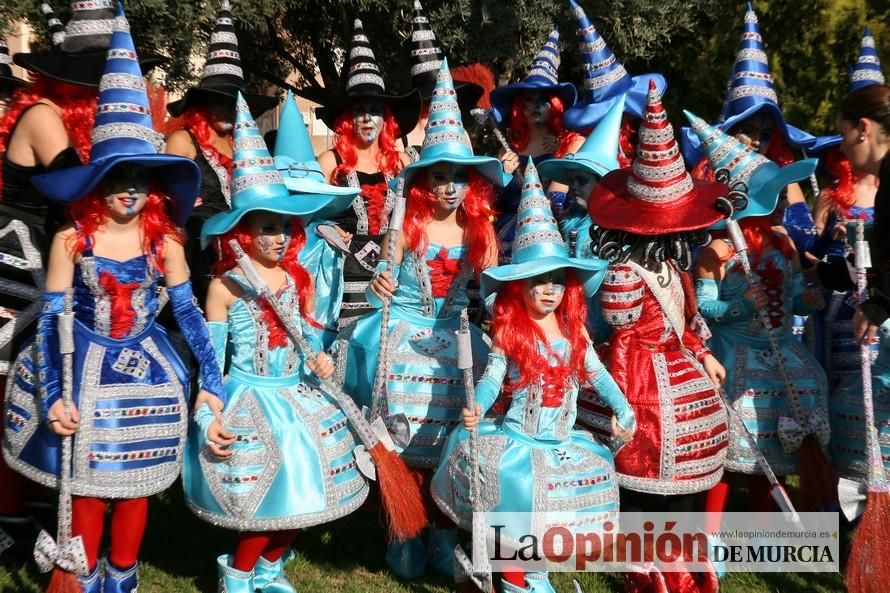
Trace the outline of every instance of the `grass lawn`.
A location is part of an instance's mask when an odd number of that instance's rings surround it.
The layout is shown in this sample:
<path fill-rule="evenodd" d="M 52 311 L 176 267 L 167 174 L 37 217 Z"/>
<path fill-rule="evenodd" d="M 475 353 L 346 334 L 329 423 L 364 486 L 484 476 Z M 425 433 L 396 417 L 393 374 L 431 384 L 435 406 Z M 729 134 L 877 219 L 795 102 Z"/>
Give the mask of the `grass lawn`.
<path fill-rule="evenodd" d="M 385 549 L 383 529 L 376 515 L 363 509 L 335 523 L 307 530 L 300 534 L 296 543 L 297 557 L 287 565 L 287 575 L 300 593 L 449 593 L 454 587 L 445 579 L 434 575 L 413 583 L 401 583 L 390 574 L 383 560 Z M 194 517 L 185 507 L 178 484 L 160 496 L 152 498 L 148 527 L 141 555 L 143 562 L 140 571 L 139 593 L 216 593 L 215 556 L 233 551 L 236 537 L 233 532 L 211 526 Z M 721 591 L 725 593 L 840 593 L 845 591 L 841 574 L 812 574 L 762 573 L 758 574 L 731 574 L 721 582 Z M 42 593 L 49 578 L 39 574 L 33 564 L 10 566 L 6 556 L 0 556 L 0 593 Z M 586 573 L 580 575 L 554 574 L 551 580 L 559 593 L 573 593 L 572 578 L 577 577 L 586 593 L 607 593 L 623 591 L 621 575 Z"/>

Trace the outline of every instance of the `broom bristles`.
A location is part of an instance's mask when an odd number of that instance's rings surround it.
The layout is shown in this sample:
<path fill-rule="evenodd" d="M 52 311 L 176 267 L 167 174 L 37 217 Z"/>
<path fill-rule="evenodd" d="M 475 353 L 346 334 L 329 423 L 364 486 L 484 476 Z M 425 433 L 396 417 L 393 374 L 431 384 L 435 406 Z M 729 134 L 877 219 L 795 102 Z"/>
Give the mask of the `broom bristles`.
<path fill-rule="evenodd" d="M 406 464 L 396 453 L 385 448 L 383 444 L 379 442 L 369 450 L 375 464 L 381 499 L 388 520 L 389 536 L 391 540 L 405 541 L 419 535 L 429 522 L 420 487 Z"/>
<path fill-rule="evenodd" d="M 890 556 L 890 492 L 869 491 L 864 513 L 852 540 L 851 549 L 846 568 L 845 583 L 849 593 L 879 593 L 887 590 L 888 583 L 890 583 L 890 564 L 887 560 Z"/>
<path fill-rule="evenodd" d="M 491 105 L 489 97 L 490 93 L 496 86 L 494 74 L 486 65 L 479 63 L 473 63 L 468 65 L 458 66 L 450 69 L 452 77 L 455 82 L 465 82 L 475 84 L 483 89 L 483 94 L 477 102 L 477 105 L 486 109 L 490 109 Z"/>
<path fill-rule="evenodd" d="M 83 593 L 83 590 L 75 574 L 65 571 L 56 566 L 53 570 L 50 582 L 45 593 Z"/>
<path fill-rule="evenodd" d="M 835 510 L 839 508 L 838 489 L 839 477 L 827 459 L 817 439 L 812 434 L 805 436 L 799 452 L 799 471 L 800 481 L 798 510 L 809 512 L 816 512 L 826 510 Z"/>

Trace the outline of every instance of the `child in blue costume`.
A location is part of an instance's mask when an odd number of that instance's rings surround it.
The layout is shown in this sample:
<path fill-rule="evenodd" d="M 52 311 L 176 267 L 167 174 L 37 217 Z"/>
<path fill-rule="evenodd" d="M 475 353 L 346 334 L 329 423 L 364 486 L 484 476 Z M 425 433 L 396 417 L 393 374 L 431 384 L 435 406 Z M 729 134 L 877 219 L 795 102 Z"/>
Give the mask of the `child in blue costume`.
<path fill-rule="evenodd" d="M 595 293 L 604 278 L 607 263 L 597 258 L 570 259 L 533 164 L 527 167 L 522 199 L 518 212 L 520 223 L 511 264 L 484 271 L 481 285 L 486 302 L 494 307 L 493 343 L 484 374 L 476 389 L 476 410 L 463 410 L 463 427 L 451 433 L 432 483 L 433 497 L 443 512 L 464 529 L 471 529 L 472 505 L 469 494 L 468 430 L 478 425 L 482 501 L 484 511 L 518 513 L 572 511 L 602 515 L 618 512 L 618 491 L 612 454 L 586 432 L 574 429 L 579 386 L 591 385 L 614 410 L 612 425 L 616 436 L 630 441 L 635 427 L 634 412 L 598 357 L 584 327 L 586 312 L 585 299 Z M 554 593 L 546 573 L 517 571 L 503 574 L 502 585 L 505 593 Z M 503 420 L 480 422 L 503 390 L 512 397 Z M 531 525 L 508 525 L 504 534 L 513 541 L 530 532 Z"/>
<path fill-rule="evenodd" d="M 202 230 L 202 241 L 221 235 L 220 274 L 210 283 L 206 312 L 219 365 L 229 367 L 226 381 L 227 403 L 218 421 L 210 408 L 202 407 L 196 414 L 197 429 L 189 437 L 183 479 L 187 503 L 198 516 L 214 524 L 241 531 L 235 554 L 218 557 L 220 593 L 285 593 L 294 591 L 283 576 L 282 558 L 300 528 L 329 522 L 355 510 L 366 500 L 368 488 L 352 454 L 356 444 L 342 411 L 330 396 L 316 389 L 311 373 L 327 379 L 334 374 L 333 362 L 323 353 L 307 360 L 290 338 L 271 306 L 252 288 L 237 265 L 228 241 L 235 238 L 249 256 L 259 273 L 315 349 L 321 349 L 321 326 L 312 317 L 314 292 L 311 274 L 296 259 L 305 242 L 304 221 L 323 207 L 333 211 L 347 208 L 355 195 L 290 194 L 276 170 L 245 102 L 239 95 L 234 142 L 235 158 L 233 209 L 210 218 Z M 220 422 L 228 433 L 222 441 L 208 443 L 207 430 Z"/>
<path fill-rule="evenodd" d="M 493 187 L 502 185 L 504 175 L 500 162 L 492 157 L 474 156 L 463 125 L 447 61 L 443 60 L 432 102 L 420 159 L 403 170 L 407 197 L 404 227 L 396 240 L 393 274 L 385 271 L 386 262 L 381 260 L 368 292 L 369 303 L 392 297 L 386 352 L 380 352 L 382 310 L 363 317 L 338 338 L 338 368 L 344 381 L 344 389 L 375 416 L 407 419 L 410 440 L 399 452 L 408 465 L 422 473 L 436 467 L 448 433 L 459 421 L 463 392 L 461 371 L 456 368 L 456 346 L 454 331 L 458 328 L 460 311 L 468 306 L 467 281 L 496 262 L 496 240 L 491 220 Z M 403 578 L 414 578 L 424 574 L 424 544 L 417 538 L 391 545 L 387 558 L 392 569 Z M 453 574 L 451 556 L 456 538 L 456 529 L 431 529 L 429 548 L 430 564 L 449 575 Z M 473 339 L 480 368 L 488 349 L 480 330 L 473 325 Z M 386 375 L 374 393 L 377 364 Z"/>
<path fill-rule="evenodd" d="M 805 427 L 803 434 L 814 432 L 825 445 L 828 439 L 827 413 L 828 393 L 826 377 L 816 360 L 792 333 L 793 313 L 802 314 L 824 305 L 817 289 L 805 289 L 797 255 L 791 240 L 771 227 L 771 216 L 777 205 L 779 194 L 788 184 L 809 177 L 817 162 L 809 159 L 781 167 L 746 147 L 736 139 L 687 112 L 687 116 L 714 171 L 726 170 L 729 188 L 744 191 L 748 202 L 734 212 L 748 245 L 747 256 L 760 285 L 750 288 L 730 238 L 718 230 L 715 239 L 700 253 L 696 273 L 696 296 L 700 313 L 707 320 L 713 335 L 707 344 L 727 369 L 726 390 L 733 406 L 748 428 L 776 474 L 780 477 L 797 473 L 800 442 L 789 439 L 786 426 L 791 420 L 799 422 L 795 406 L 810 425 Z M 727 472 L 749 474 L 749 498 L 752 510 L 766 512 L 772 509 L 769 484 L 748 445 L 747 437 L 730 428 L 730 444 L 725 464 Z M 707 511 L 722 513 L 733 477 L 728 473 L 708 492 Z M 767 311 L 771 325 L 770 331 L 779 345 L 786 369 L 794 386 L 794 393 L 789 394 L 766 331 L 758 317 L 762 311 Z M 714 228 L 726 226 L 721 220 Z"/>
<path fill-rule="evenodd" d="M 202 390 L 197 400 L 218 403 L 225 395 L 204 320 L 193 300 L 180 229 L 189 215 L 198 192 L 199 172 L 194 163 L 185 158 L 157 154 L 145 84 L 120 4 L 101 84 L 90 164 L 35 177 L 33 181 L 40 191 L 57 201 L 69 204 L 73 224 L 57 232 L 51 249 L 44 304 L 34 350 L 26 349 L 15 363 L 15 384 L 9 393 L 3 454 L 12 467 L 44 485 L 55 486 L 66 468 L 60 467 L 60 437 L 73 437 L 69 483 L 72 499 L 71 534 L 83 540 L 87 575 L 77 575 L 85 593 L 135 593 L 138 584 L 137 569 L 138 552 L 147 522 L 148 497 L 167 489 L 179 475 L 188 417 L 189 372 L 163 329 L 155 320 L 160 304 L 157 296 L 158 280 L 164 275 L 173 313 L 200 366 Z M 58 321 L 67 308 L 66 300 L 73 301 L 73 384 L 68 384 L 59 350 L 66 333 Z M 106 508 L 111 503 L 111 544 L 103 578 L 97 561 Z M 70 389 L 73 403 L 69 416 L 61 396 Z"/>

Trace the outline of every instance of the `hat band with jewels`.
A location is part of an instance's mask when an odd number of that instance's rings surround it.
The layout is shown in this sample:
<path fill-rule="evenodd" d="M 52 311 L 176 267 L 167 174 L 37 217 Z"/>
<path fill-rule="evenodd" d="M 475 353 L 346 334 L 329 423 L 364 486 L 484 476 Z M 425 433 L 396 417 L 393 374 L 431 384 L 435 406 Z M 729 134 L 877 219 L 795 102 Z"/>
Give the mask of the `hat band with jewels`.
<path fill-rule="evenodd" d="M 628 178 L 627 185 L 628 191 L 636 198 L 651 205 L 658 206 L 673 206 L 680 205 L 675 201 L 682 196 L 692 195 L 691 193 L 694 188 L 694 184 L 691 176 L 686 175 L 683 180 L 673 185 L 665 187 L 653 187 L 644 182 L 639 181 L 632 175 Z"/>
<path fill-rule="evenodd" d="M 861 48 L 876 48 L 875 40 L 873 36 L 864 36 L 861 42 Z"/>
<path fill-rule="evenodd" d="M 627 76 L 626 70 L 624 69 L 623 65 L 619 65 L 614 69 L 600 76 L 585 78 L 585 89 L 588 90 L 599 90 L 598 89 L 610 86 L 619 80 Z"/>
<path fill-rule="evenodd" d="M 427 47 L 423 48 L 419 48 L 411 50 L 411 57 L 421 57 L 433 55 L 437 55 L 442 53 L 440 48 L 436 47 Z"/>
<path fill-rule="evenodd" d="M 471 148 L 466 133 L 459 133 L 452 131 L 442 131 L 444 132 L 427 133 L 425 137 L 422 148 L 445 143 L 456 143 Z"/>
<path fill-rule="evenodd" d="M 762 37 L 760 33 L 754 32 L 744 32 L 741 36 L 741 41 L 755 41 L 762 44 Z"/>
<path fill-rule="evenodd" d="M 753 61 L 764 64 L 768 64 L 768 58 L 766 54 L 763 50 L 755 48 L 744 48 L 739 50 L 736 55 L 735 63 L 746 61 Z"/>
<path fill-rule="evenodd" d="M 411 77 L 428 72 L 438 70 L 440 66 L 440 62 L 438 60 L 434 60 L 413 65 L 410 70 Z"/>
<path fill-rule="evenodd" d="M 259 185 L 278 184 L 283 184 L 283 179 L 276 169 L 271 171 L 263 171 L 248 174 L 236 178 L 233 182 L 233 194 L 239 193 L 245 190 Z"/>
<path fill-rule="evenodd" d="M 104 74 L 100 83 L 100 92 L 107 90 L 123 89 L 144 92 L 146 91 L 146 86 L 145 79 L 139 76 L 127 74 Z"/>
<path fill-rule="evenodd" d="M 261 136 L 246 136 L 236 140 L 234 148 L 239 151 L 260 150 L 268 150 L 264 140 Z"/>
<path fill-rule="evenodd" d="M 97 115 L 100 115 L 110 113 L 133 113 L 141 115 L 151 116 L 151 110 L 147 107 L 133 103 L 123 102 L 119 102 L 117 103 L 103 103 L 97 106 Z"/>
<path fill-rule="evenodd" d="M 77 21 L 70 21 L 66 27 L 66 37 L 70 38 L 111 34 L 114 32 L 115 24 L 115 19 L 98 19 L 100 20 Z"/>
<path fill-rule="evenodd" d="M 12 62 L 11 58 L 8 53 L 0 53 L 0 65 L 10 65 Z"/>
<path fill-rule="evenodd" d="M 71 7 L 72 11 L 86 11 L 93 10 L 114 9 L 116 4 L 114 0 L 86 0 L 84 1 L 71 2 Z"/>
<path fill-rule="evenodd" d="M 223 49 L 214 49 L 209 52 L 208 56 L 208 60 L 223 59 L 234 59 L 239 60 L 240 56 L 239 52 L 235 50 Z"/>
<path fill-rule="evenodd" d="M 564 245 L 562 236 L 557 230 L 551 229 L 529 232 L 517 235 L 513 243 L 513 257 L 516 258 L 521 251 L 536 244 L 544 243 Z"/>
<path fill-rule="evenodd" d="M 382 88 L 385 88 L 383 80 L 379 75 L 365 73 L 363 74 L 350 75 L 347 85 L 347 90 L 349 90 L 356 86 L 367 84 Z"/>
<path fill-rule="evenodd" d="M 236 34 L 232 32 L 224 31 L 216 31 L 212 33 L 210 43 L 211 45 L 224 44 L 234 45 L 237 46 L 238 42 Z"/>
<path fill-rule="evenodd" d="M 764 81 L 764 82 L 773 83 L 773 78 L 770 73 L 766 72 L 746 71 L 739 71 L 733 75 L 733 80 L 736 81 L 744 79 L 750 79 Z"/>
<path fill-rule="evenodd" d="M 856 82 L 871 81 L 876 82 L 879 84 L 883 84 L 885 80 L 884 76 L 880 71 L 874 70 L 867 70 L 863 69 L 854 71 L 851 76 L 851 82 Z"/>
<path fill-rule="evenodd" d="M 675 179 L 679 181 L 682 175 L 685 175 L 685 165 L 681 158 L 668 164 L 647 165 L 638 160 L 633 165 L 633 170 L 636 177 L 644 179 L 648 182 L 660 183 L 666 181 Z"/>
<path fill-rule="evenodd" d="M 239 78 L 243 78 L 243 71 L 241 67 L 233 64 L 224 64 L 207 64 L 203 71 L 203 78 L 207 78 L 211 76 L 216 76 L 225 75 L 234 76 Z"/>
<path fill-rule="evenodd" d="M 138 124 L 118 122 L 114 123 L 94 126 L 91 137 L 94 146 L 103 142 L 116 139 L 122 139 L 129 140 L 138 139 L 143 140 L 155 146 L 164 139 L 162 135 L 143 125 Z"/>
<path fill-rule="evenodd" d="M 435 41 L 436 39 L 434 32 L 431 30 L 421 30 L 415 31 L 412 35 L 412 41 Z"/>
<path fill-rule="evenodd" d="M 730 91 L 729 100 L 731 102 L 742 98 L 753 97 L 762 97 L 767 99 L 774 103 L 778 103 L 777 95 L 774 89 L 770 87 L 765 87 L 746 85 L 744 86 L 735 87 Z"/>
<path fill-rule="evenodd" d="M 370 47 L 362 46 L 354 46 L 350 51 L 349 55 L 350 59 L 361 58 L 359 57 L 365 58 L 376 59 L 372 49 Z"/>

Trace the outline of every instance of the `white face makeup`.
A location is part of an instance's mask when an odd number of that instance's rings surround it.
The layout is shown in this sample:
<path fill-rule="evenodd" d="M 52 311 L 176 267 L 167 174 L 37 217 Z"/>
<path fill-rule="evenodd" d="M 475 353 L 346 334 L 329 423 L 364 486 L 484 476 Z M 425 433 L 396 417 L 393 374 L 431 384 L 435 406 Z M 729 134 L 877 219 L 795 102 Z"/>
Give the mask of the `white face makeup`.
<path fill-rule="evenodd" d="M 566 169 L 566 179 L 577 204 L 586 207 L 588 197 L 595 187 L 598 180 L 598 177 L 586 169 L 574 168 Z"/>
<path fill-rule="evenodd" d="M 525 91 L 523 94 L 523 111 L 527 119 L 532 123 L 541 125 L 546 124 L 550 117 L 552 110 L 549 94 L 536 91 Z"/>
<path fill-rule="evenodd" d="M 460 207 L 467 194 L 469 179 L 469 169 L 465 166 L 454 165 L 450 163 L 438 163 L 428 167 L 427 172 L 429 182 L 437 207 L 443 211 L 454 211 Z"/>
<path fill-rule="evenodd" d="M 140 213 L 146 204 L 151 178 L 149 170 L 138 165 L 124 164 L 116 167 L 103 179 L 101 186 L 105 202 L 112 217 L 120 219 L 131 219 Z"/>
<path fill-rule="evenodd" d="M 554 271 L 530 278 L 525 280 L 527 288 L 523 294 L 526 307 L 539 316 L 545 316 L 553 312 L 561 305 L 565 292 L 565 274 L 563 270 L 554 270 Z"/>
<path fill-rule="evenodd" d="M 290 217 L 277 213 L 262 211 L 250 214 L 250 228 L 252 251 L 251 256 L 256 260 L 268 264 L 274 264 L 280 261 L 287 251 L 291 237 L 291 221 Z"/>
<path fill-rule="evenodd" d="M 382 131 L 384 123 L 384 113 L 383 104 L 379 102 L 364 102 L 360 103 L 355 103 L 352 107 L 352 120 L 356 136 L 363 142 L 367 144 L 373 143 L 379 136 Z"/>

